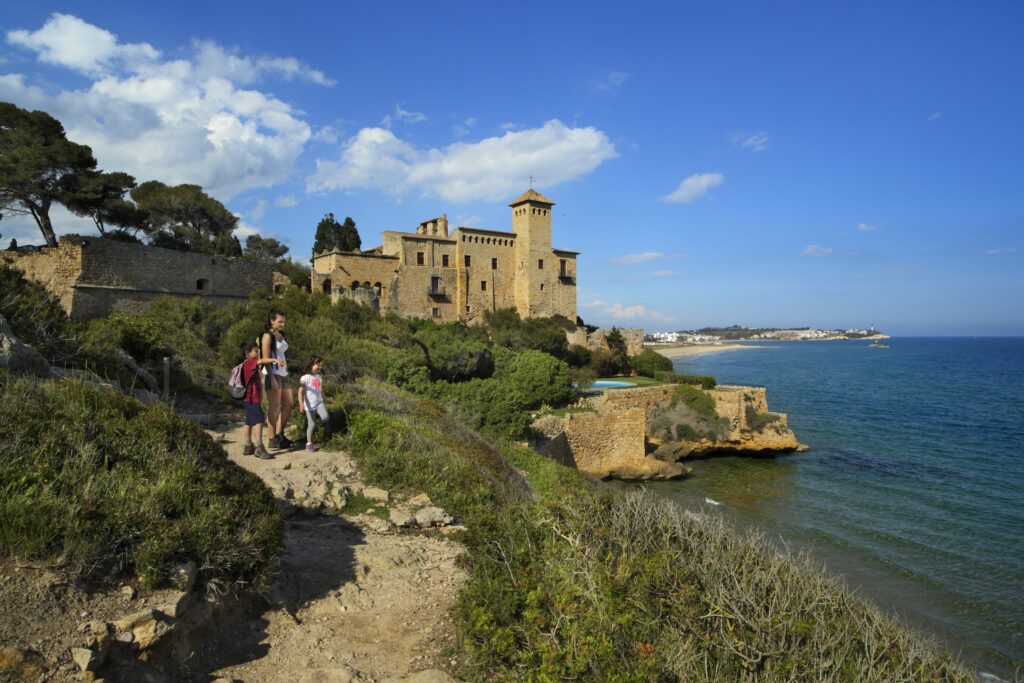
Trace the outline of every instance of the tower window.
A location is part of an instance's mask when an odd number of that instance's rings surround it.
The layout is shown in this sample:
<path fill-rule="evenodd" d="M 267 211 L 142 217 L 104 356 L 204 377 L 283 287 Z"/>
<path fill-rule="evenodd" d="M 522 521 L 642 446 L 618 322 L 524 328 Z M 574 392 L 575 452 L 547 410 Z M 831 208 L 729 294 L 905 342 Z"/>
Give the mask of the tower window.
<path fill-rule="evenodd" d="M 442 266 L 444 267 L 448 267 L 449 265 L 449 255 L 445 254 L 443 255 L 442 256 Z"/>
<path fill-rule="evenodd" d="M 470 267 L 471 263 L 471 259 L 470 255 L 465 255 L 464 259 L 465 267 Z"/>
<path fill-rule="evenodd" d="M 481 289 L 482 291 L 486 291 L 487 287 L 487 282 L 485 281 L 481 281 Z"/>
<path fill-rule="evenodd" d="M 538 267 L 539 269 L 543 269 L 544 265 L 543 264 L 543 259 L 539 259 L 538 262 Z"/>
<path fill-rule="evenodd" d="M 433 308 L 432 309 L 432 313 L 433 317 L 439 317 L 439 308 L 435 307 Z"/>
<path fill-rule="evenodd" d="M 496 258 L 492 258 L 491 260 L 491 264 L 492 270 L 496 270 L 497 268 L 497 263 L 498 259 Z"/>
<path fill-rule="evenodd" d="M 544 283 L 540 284 L 540 290 L 543 291 L 544 287 Z"/>
<path fill-rule="evenodd" d="M 417 265 L 424 265 L 424 253 L 422 252 L 417 252 Z"/>

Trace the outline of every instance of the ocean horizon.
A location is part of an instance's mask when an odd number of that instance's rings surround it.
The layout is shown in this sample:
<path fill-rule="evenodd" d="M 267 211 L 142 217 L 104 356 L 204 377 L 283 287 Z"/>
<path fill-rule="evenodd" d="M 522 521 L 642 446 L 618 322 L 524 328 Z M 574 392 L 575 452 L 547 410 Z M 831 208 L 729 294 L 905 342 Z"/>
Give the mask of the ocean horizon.
<path fill-rule="evenodd" d="M 757 528 L 797 550 L 806 550 L 831 573 L 842 575 L 850 588 L 981 669 L 1010 681 L 1024 662 L 1024 510 L 1020 500 L 1024 479 L 1024 337 L 894 337 L 884 343 L 892 348 L 871 348 L 869 340 L 756 342 L 749 348 L 674 359 L 678 373 L 714 375 L 719 383 L 766 386 L 769 410 L 786 413 L 790 427 L 810 452 L 766 457 L 727 456 L 685 461 L 694 471 L 684 480 L 643 484 L 656 493 L 728 518 L 740 529 Z"/>

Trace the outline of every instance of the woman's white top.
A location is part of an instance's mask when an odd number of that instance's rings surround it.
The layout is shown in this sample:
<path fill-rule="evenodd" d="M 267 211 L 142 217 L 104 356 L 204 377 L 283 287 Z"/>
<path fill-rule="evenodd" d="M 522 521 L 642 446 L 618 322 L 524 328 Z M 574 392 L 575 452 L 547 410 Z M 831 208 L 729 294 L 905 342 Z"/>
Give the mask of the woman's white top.
<path fill-rule="evenodd" d="M 272 353 L 271 357 L 286 363 L 285 352 L 288 347 L 288 343 L 283 337 L 278 340 L 275 336 L 276 344 L 276 350 Z M 287 367 L 274 364 L 266 364 L 263 370 L 265 376 L 267 373 L 267 365 L 273 368 L 274 374 L 278 376 L 288 376 Z M 262 343 L 262 335 L 261 337 L 261 345 Z"/>

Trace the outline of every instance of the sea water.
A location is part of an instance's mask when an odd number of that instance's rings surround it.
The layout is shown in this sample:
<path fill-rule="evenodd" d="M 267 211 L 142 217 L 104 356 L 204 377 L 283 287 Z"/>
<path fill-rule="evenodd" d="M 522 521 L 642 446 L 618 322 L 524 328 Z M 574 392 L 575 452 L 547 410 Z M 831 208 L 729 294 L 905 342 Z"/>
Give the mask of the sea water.
<path fill-rule="evenodd" d="M 694 471 L 686 480 L 645 484 L 656 492 L 729 518 L 740 528 L 757 527 L 796 548 L 807 549 L 832 572 L 841 574 L 857 593 L 932 637 L 964 659 L 1012 680 L 1014 670 L 1024 664 L 1024 338 L 895 338 L 886 342 L 891 348 L 872 348 L 867 341 L 812 341 L 759 343 L 759 348 L 739 349 L 674 360 L 677 373 L 714 375 L 719 383 L 766 386 L 769 410 L 787 413 L 789 426 L 810 452 L 772 457 L 718 457 L 686 462 Z"/>

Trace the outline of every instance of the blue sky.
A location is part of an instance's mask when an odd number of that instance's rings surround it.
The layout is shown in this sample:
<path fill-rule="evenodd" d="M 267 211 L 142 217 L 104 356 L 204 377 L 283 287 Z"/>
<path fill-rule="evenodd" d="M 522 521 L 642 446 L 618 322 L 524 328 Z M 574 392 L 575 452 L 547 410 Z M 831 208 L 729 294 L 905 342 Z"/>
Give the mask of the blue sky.
<path fill-rule="evenodd" d="M 330 6 L 270 3 L 49 3 L 35 9 L 19 2 L 0 15 L 0 100 L 48 112 L 63 122 L 71 139 L 91 146 L 103 169 L 129 171 L 139 180 L 198 183 L 241 217 L 241 231 L 281 238 L 298 258 L 309 258 L 316 223 L 326 211 L 355 219 L 365 247 L 378 245 L 382 229 L 413 230 L 419 222 L 446 213 L 453 224 L 511 230 L 509 201 L 533 185 L 554 201 L 554 247 L 580 251 L 578 310 L 588 323 L 670 330 L 716 325 L 875 327 L 896 334 L 1024 335 L 1024 6 L 1016 2 L 931 2 L 567 3 L 340 3 Z M 8 215 L 0 223 L 4 242 L 41 243 L 35 224 Z M 91 225 L 57 210 L 57 232 L 88 232 Z"/>

